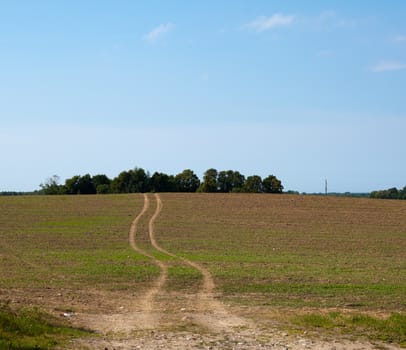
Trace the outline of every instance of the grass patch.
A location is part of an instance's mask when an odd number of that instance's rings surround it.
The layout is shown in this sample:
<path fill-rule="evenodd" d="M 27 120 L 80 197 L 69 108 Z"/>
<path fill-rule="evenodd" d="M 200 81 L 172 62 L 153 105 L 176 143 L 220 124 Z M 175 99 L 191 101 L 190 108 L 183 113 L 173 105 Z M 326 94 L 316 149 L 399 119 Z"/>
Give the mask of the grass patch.
<path fill-rule="evenodd" d="M 169 267 L 168 272 L 168 290 L 179 290 L 198 289 L 202 281 L 202 276 L 200 272 L 194 268 L 188 266 L 180 265 L 177 265 Z"/>
<path fill-rule="evenodd" d="M 90 333 L 83 330 L 75 329 L 62 324 L 50 315 L 43 312 L 36 308 L 21 310 L 17 312 L 13 311 L 5 304 L 0 307 L 0 350 L 13 349 L 51 349 L 64 344 L 69 339 L 87 335 Z"/>
<path fill-rule="evenodd" d="M 274 281 L 267 279 L 259 280 L 261 279 L 253 277 L 244 279 L 237 277 L 228 277 L 222 287 L 222 292 L 228 295 L 249 295 L 247 302 L 251 305 L 253 295 L 257 295 L 257 299 L 264 305 L 263 297 L 266 301 L 265 304 L 275 306 L 288 306 L 297 308 L 304 307 L 316 307 L 322 305 L 323 307 L 370 308 L 376 308 L 379 300 L 385 300 L 389 292 L 392 297 L 392 302 L 395 303 L 403 300 L 406 293 L 406 287 L 402 286 L 382 285 L 379 286 L 366 284 L 361 285 L 349 284 L 325 284 L 319 281 L 309 281 L 305 284 L 294 280 Z"/>
<path fill-rule="evenodd" d="M 386 318 L 378 318 L 363 314 L 357 314 L 347 315 L 336 312 L 331 312 L 327 314 L 314 313 L 296 316 L 292 320 L 293 323 L 302 327 L 313 329 L 320 329 L 329 330 L 333 329 L 345 334 L 352 334 L 358 336 L 366 336 L 370 339 L 383 341 L 389 343 L 395 343 L 406 348 L 406 315 L 397 313 L 392 314 Z"/>
<path fill-rule="evenodd" d="M 107 196 L 42 196 L 0 199 L 0 234 L 2 238 L 0 245 L 0 255 L 2 288 L 35 288 L 44 290 L 43 295 L 47 294 L 47 286 L 54 288 L 68 288 L 80 284 L 80 290 L 94 287 L 105 290 L 118 289 L 136 289 L 140 283 L 147 283 L 159 276 L 159 269 L 148 259 L 134 252 L 128 245 L 128 234 L 132 220 L 142 208 L 143 197 L 139 195 L 129 195 L 121 196 L 111 195 Z"/>

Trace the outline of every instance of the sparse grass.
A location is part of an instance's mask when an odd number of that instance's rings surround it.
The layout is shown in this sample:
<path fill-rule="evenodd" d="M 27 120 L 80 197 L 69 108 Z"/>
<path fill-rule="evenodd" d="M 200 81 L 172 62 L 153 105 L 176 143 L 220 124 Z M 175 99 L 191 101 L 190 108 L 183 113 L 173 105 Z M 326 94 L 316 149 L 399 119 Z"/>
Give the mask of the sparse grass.
<path fill-rule="evenodd" d="M 69 300 L 63 299 L 67 304 L 74 304 L 78 300 L 87 300 L 88 304 L 96 306 L 100 302 L 89 294 L 89 289 L 101 292 L 118 291 L 137 293 L 149 285 L 159 274 L 159 269 L 147 258 L 134 252 L 128 244 L 128 236 L 131 223 L 141 210 L 143 203 L 143 195 L 109 195 L 107 196 L 40 196 L 0 198 L 0 278 L 2 282 L 0 288 L 0 300 L 17 299 L 13 290 L 25 291 L 21 296 L 23 304 L 27 302 L 25 298 L 33 298 L 30 294 L 38 295 L 36 302 L 48 308 L 62 301 L 55 296 L 69 290 Z"/>
<path fill-rule="evenodd" d="M 213 273 L 216 284 L 226 297 L 233 297 L 248 305 L 266 305 L 297 308 L 318 306 L 350 308 L 368 310 L 406 311 L 406 203 L 365 199 L 279 195 L 217 194 L 163 194 L 164 209 L 156 227 L 156 236 L 162 246 L 169 251 L 205 265 Z"/>
<path fill-rule="evenodd" d="M 76 310 L 80 312 L 102 313 L 117 309 L 124 299 L 137 298 L 156 278 L 161 271 L 149 259 L 133 251 L 128 244 L 128 236 L 131 223 L 141 210 L 143 203 L 142 195 L 111 195 L 105 196 L 48 196 L 0 198 L 0 302 L 10 300 L 13 305 L 37 305 L 52 313 L 59 313 L 58 310 Z M 4 334 L 0 349 L 17 348 L 34 349 L 36 345 L 45 349 L 50 348 L 60 335 L 49 335 L 48 329 L 43 335 L 26 336 L 26 329 L 22 329 L 18 338 Z M 6 336 L 13 340 L 12 345 Z"/>
<path fill-rule="evenodd" d="M 67 340 L 76 337 L 85 336 L 90 333 L 82 330 L 72 328 L 62 324 L 50 315 L 43 312 L 36 308 L 28 309 L 24 309 L 17 312 L 13 311 L 5 304 L 0 307 L 0 350 L 22 349 L 51 349 L 58 345 L 59 346 L 63 345 Z"/>
<path fill-rule="evenodd" d="M 226 194 L 161 194 L 164 209 L 155 224 L 155 236 L 161 246 L 172 253 L 199 263 L 211 271 L 218 289 L 228 301 L 255 307 L 285 308 L 300 311 L 308 307 L 325 309 L 352 310 L 355 316 L 340 312 L 336 314 L 315 314 L 294 322 L 302 322 L 302 326 L 359 334 L 364 331 L 377 339 L 404 343 L 404 314 L 406 310 L 406 202 L 347 198 L 275 195 Z M 0 301 L 12 298 L 22 303 L 47 304 L 67 308 L 80 308 L 85 304 L 99 309 L 114 296 L 118 300 L 122 297 L 130 298 L 150 285 L 159 275 L 159 268 L 146 258 L 131 250 L 128 243 L 128 233 L 132 220 L 142 209 L 143 195 L 108 195 L 106 196 L 0 197 L 0 280 Z M 150 209 L 140 221 L 137 233 L 137 245 L 168 265 L 168 280 L 164 287 L 169 290 L 197 291 L 202 281 L 200 273 L 177 259 L 152 249 L 148 237 L 148 221 L 155 209 L 155 203 L 151 195 Z M 372 315 L 382 311 L 393 315 L 386 319 L 358 315 Z M 101 301 L 96 298 L 105 292 L 109 294 Z"/>
<path fill-rule="evenodd" d="M 378 318 L 363 314 L 343 314 L 339 312 L 331 312 L 326 314 L 314 313 L 293 317 L 292 322 L 307 329 L 321 329 L 344 333 L 348 333 L 359 336 L 366 336 L 371 339 L 392 343 L 396 343 L 406 348 L 406 316 L 398 313 L 394 313 L 385 318 Z"/>
<path fill-rule="evenodd" d="M 193 268 L 189 266 L 181 265 L 179 263 L 168 268 L 168 279 L 167 288 L 170 290 L 178 290 L 193 291 L 197 291 L 202 281 L 202 276 L 200 272 Z"/>

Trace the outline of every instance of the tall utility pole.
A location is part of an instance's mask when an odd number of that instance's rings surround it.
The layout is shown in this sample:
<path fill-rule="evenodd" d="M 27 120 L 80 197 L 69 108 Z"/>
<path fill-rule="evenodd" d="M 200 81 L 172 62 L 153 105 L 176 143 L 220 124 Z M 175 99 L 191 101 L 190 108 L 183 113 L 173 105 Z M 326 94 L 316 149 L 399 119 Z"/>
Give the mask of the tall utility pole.
<path fill-rule="evenodd" d="M 329 194 L 328 193 L 328 186 L 327 179 L 325 179 L 325 195 Z"/>

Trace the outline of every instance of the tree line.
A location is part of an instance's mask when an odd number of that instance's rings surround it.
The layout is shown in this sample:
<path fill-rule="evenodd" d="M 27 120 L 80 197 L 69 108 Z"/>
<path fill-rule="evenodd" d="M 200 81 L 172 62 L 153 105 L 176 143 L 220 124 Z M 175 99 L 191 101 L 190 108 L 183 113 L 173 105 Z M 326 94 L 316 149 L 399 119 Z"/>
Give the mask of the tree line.
<path fill-rule="evenodd" d="M 371 198 L 386 199 L 401 199 L 406 200 L 406 186 L 402 188 L 404 189 L 398 189 L 394 187 L 386 190 L 380 190 L 371 192 L 370 196 Z"/>
<path fill-rule="evenodd" d="M 123 171 L 116 177 L 112 179 L 103 174 L 91 176 L 90 174 L 81 175 L 77 175 L 65 180 L 65 184 L 61 184 L 59 176 L 55 175 L 47 179 L 44 183 L 40 184 L 40 193 L 49 195 L 62 194 L 98 194 L 121 193 L 169 192 L 209 192 L 213 193 L 217 192 L 222 193 L 238 192 L 253 193 L 282 193 L 283 189 L 282 183 L 275 175 L 269 175 L 263 179 L 258 175 L 254 175 L 246 177 L 238 171 L 229 170 L 225 171 L 218 171 L 212 168 L 207 170 L 204 174 L 202 182 L 199 178 L 191 169 L 186 169 L 176 175 L 170 175 L 160 172 L 156 172 L 151 175 L 142 168 L 135 168 L 127 171 Z"/>

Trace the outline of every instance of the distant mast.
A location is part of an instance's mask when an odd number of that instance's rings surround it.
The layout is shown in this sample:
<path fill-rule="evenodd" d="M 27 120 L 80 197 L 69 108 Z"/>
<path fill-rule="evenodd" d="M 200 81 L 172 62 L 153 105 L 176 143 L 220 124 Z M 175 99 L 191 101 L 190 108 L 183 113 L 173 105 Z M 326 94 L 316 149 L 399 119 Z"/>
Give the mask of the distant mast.
<path fill-rule="evenodd" d="M 328 193 L 328 186 L 327 179 L 325 179 L 325 193 L 326 197 Z"/>

